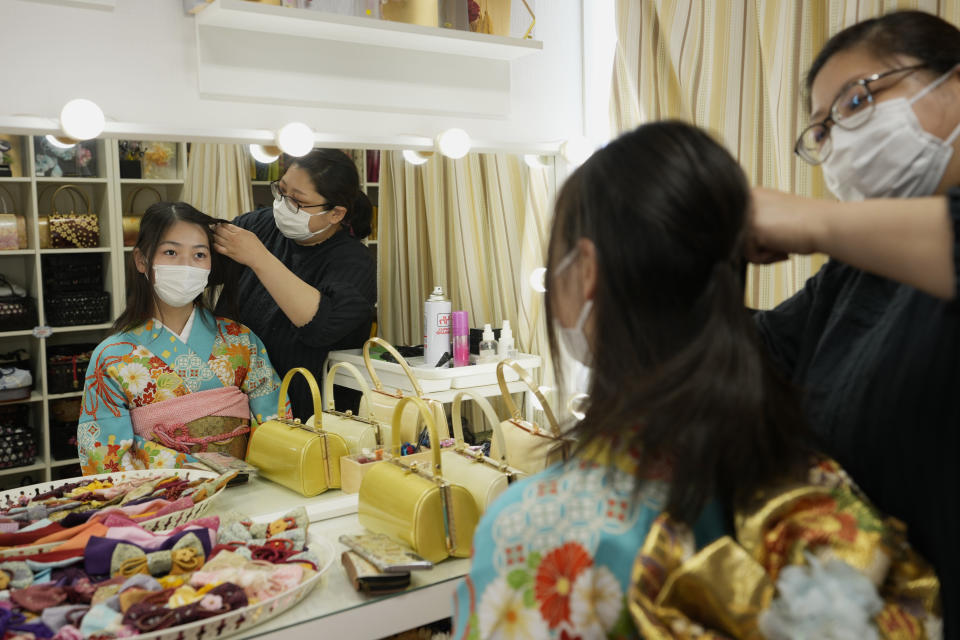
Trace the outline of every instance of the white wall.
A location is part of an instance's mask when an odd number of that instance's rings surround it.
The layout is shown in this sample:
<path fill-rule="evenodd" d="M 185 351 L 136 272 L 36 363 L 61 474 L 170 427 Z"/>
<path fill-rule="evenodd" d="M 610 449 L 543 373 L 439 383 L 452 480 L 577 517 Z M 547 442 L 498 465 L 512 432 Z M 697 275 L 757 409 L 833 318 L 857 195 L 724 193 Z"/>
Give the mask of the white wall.
<path fill-rule="evenodd" d="M 98 103 L 117 129 L 118 123 L 143 135 L 154 133 L 191 139 L 239 138 L 253 140 L 289 121 L 299 120 L 336 139 L 354 139 L 383 146 L 403 135 L 431 137 L 451 125 L 465 128 L 476 139 L 514 143 L 518 149 L 538 143 L 556 143 L 583 130 L 583 106 L 581 38 L 582 0 L 540 0 L 538 8 L 536 38 L 543 41 L 543 50 L 513 62 L 511 95 L 508 115 L 497 117 L 459 116 L 310 107 L 283 104 L 296 96 L 299 87 L 261 81 L 257 101 L 206 99 L 199 97 L 194 18 L 185 14 L 180 0 L 119 0 L 112 11 L 79 8 L 31 0 L 0 0 L 0 59 L 5 60 L 1 76 L 5 94 L 0 102 L 0 129 L 11 129 L 11 122 L 27 122 L 23 116 L 55 119 L 62 104 L 72 97 L 86 97 Z M 243 42 L 253 51 L 263 39 L 251 32 Z M 266 49 L 257 53 L 266 60 L 276 55 Z M 417 86 L 399 89 L 417 95 Z"/>

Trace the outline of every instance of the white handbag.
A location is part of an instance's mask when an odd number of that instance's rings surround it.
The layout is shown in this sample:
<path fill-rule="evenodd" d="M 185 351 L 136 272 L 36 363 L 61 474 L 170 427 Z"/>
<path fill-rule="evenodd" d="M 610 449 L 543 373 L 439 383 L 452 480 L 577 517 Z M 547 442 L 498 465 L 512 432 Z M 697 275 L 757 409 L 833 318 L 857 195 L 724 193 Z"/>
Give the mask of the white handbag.
<path fill-rule="evenodd" d="M 455 395 L 452 406 L 454 436 L 456 443 L 454 447 L 442 450 L 442 461 L 445 478 L 466 488 L 476 501 L 478 511 L 482 514 L 493 501 L 513 482 L 527 476 L 523 471 L 511 467 L 505 462 L 495 460 L 480 453 L 470 451 L 464 441 L 461 415 L 461 403 L 465 396 L 474 401 L 481 409 L 493 428 L 493 441 L 498 443 L 500 452 L 505 449 L 500 421 L 494 409 L 486 399 L 472 391 L 462 390 Z"/>
<path fill-rule="evenodd" d="M 351 455 L 359 454 L 364 449 L 373 450 L 383 448 L 389 441 L 389 427 L 385 436 L 382 432 L 382 427 L 369 412 L 356 417 L 351 411 L 343 412 L 336 411 L 333 391 L 335 376 L 338 369 L 342 368 L 350 373 L 356 380 L 364 397 L 369 397 L 370 389 L 360 371 L 353 365 L 347 362 L 338 362 L 332 366 L 326 374 L 323 397 L 323 410 L 319 420 L 324 431 L 340 435 L 346 443 Z M 309 426 L 314 426 L 317 421 L 317 416 L 313 415 L 305 422 Z"/>
<path fill-rule="evenodd" d="M 557 462 L 565 461 L 571 449 L 572 441 L 564 437 L 551 407 L 527 371 L 516 360 L 509 359 L 499 362 L 497 369 L 497 377 L 503 398 L 511 417 L 501 423 L 502 443 L 496 439 L 492 442 L 490 456 L 530 475 L 537 473 Z M 548 421 L 547 428 L 523 419 L 510 394 L 504 375 L 504 368 L 508 366 L 515 370 L 520 378 L 537 398 Z"/>
<path fill-rule="evenodd" d="M 399 389 L 392 393 L 385 390 L 378 376 L 369 352 L 371 346 L 375 344 L 382 347 L 394 357 L 410 381 L 413 388 L 413 395 L 427 402 L 434 416 L 440 440 L 449 439 L 446 416 L 442 404 L 424 397 L 424 393 L 410 366 L 399 352 L 388 342 L 378 337 L 372 337 L 363 346 L 363 356 L 366 367 L 375 388 L 363 396 L 359 409 L 360 415 L 372 415 L 373 419 L 380 423 L 382 428 L 387 425 L 393 425 L 393 411 L 405 394 Z M 418 443 L 419 435 L 425 424 L 415 403 L 407 403 L 400 420 L 401 429 L 400 436 L 401 443 Z M 388 433 L 383 439 L 384 443 L 393 441 Z M 431 442 L 433 448 L 439 444 Z"/>

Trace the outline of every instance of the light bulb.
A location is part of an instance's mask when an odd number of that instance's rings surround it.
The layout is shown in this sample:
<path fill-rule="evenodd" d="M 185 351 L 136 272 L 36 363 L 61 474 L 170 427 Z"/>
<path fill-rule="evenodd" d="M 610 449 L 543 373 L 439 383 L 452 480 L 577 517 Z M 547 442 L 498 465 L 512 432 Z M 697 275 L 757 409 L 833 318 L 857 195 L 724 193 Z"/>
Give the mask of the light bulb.
<path fill-rule="evenodd" d="M 542 169 L 549 166 L 549 159 L 545 156 L 537 154 L 524 154 L 524 160 L 527 166 L 532 169 Z"/>
<path fill-rule="evenodd" d="M 545 283 L 546 267 L 538 267 L 531 272 L 529 279 L 529 284 L 533 290 L 539 293 L 544 293 L 546 290 Z"/>
<path fill-rule="evenodd" d="M 74 147 L 76 145 L 76 141 L 62 136 L 46 135 L 45 138 L 48 143 L 53 146 L 59 148 L 66 149 Z"/>
<path fill-rule="evenodd" d="M 561 152 L 568 163 L 572 166 L 578 166 L 582 164 L 592 155 L 595 150 L 594 145 L 586 138 L 582 136 L 574 136 L 564 142 L 561 148 Z"/>
<path fill-rule="evenodd" d="M 66 103 L 60 112 L 60 122 L 62 131 L 67 137 L 77 140 L 85 140 L 95 138 L 102 133 L 105 122 L 103 111 L 93 102 L 86 99 L 73 99 Z"/>
<path fill-rule="evenodd" d="M 462 129 L 456 128 L 451 128 L 440 134 L 437 139 L 437 145 L 441 153 L 448 158 L 455 159 L 463 158 L 470 151 L 471 145 L 471 140 L 469 134 Z"/>
<path fill-rule="evenodd" d="M 421 165 L 426 163 L 433 154 L 434 152 L 405 149 L 402 153 L 405 160 L 409 163 L 415 165 Z"/>
<path fill-rule="evenodd" d="M 313 149 L 315 139 L 312 129 L 303 123 L 297 122 L 292 122 L 283 126 L 278 132 L 276 137 L 278 145 L 283 152 L 294 157 L 300 157 L 305 155 Z"/>
<path fill-rule="evenodd" d="M 279 151 L 276 147 L 270 146 L 269 149 L 263 145 L 257 144 L 250 144 L 249 149 L 252 156 L 257 162 L 264 164 L 271 164 L 279 158 Z M 276 151 L 278 153 L 273 153 L 270 151 Z"/>

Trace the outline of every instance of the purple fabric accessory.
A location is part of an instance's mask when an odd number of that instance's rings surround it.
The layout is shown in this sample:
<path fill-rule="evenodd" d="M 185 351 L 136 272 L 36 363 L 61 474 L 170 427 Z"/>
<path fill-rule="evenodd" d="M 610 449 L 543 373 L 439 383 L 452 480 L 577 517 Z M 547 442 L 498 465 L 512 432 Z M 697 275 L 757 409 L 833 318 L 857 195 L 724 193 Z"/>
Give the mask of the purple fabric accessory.
<path fill-rule="evenodd" d="M 37 638 L 53 638 L 54 632 L 43 623 L 26 623 L 24 615 L 18 612 L 13 612 L 6 609 L 0 609 L 0 637 L 3 637 L 8 631 L 13 632 L 22 632 L 31 633 Z"/>
<path fill-rule="evenodd" d="M 92 576 L 110 575 L 111 561 L 114 550 L 118 544 L 130 544 L 120 540 L 91 536 L 85 548 L 84 555 L 84 567 L 87 573 Z M 158 549 L 143 550 L 147 553 L 160 550 L 171 550 L 183 536 L 194 534 L 200 541 L 203 547 L 205 556 L 209 556 L 212 547 L 209 530 L 189 530 L 180 532 L 168 538 Z"/>
<path fill-rule="evenodd" d="M 60 605 L 62 606 L 49 607 L 41 613 L 41 620 L 49 629 L 58 629 L 70 623 L 70 614 L 79 615 L 84 614 L 90 607 L 86 605 Z"/>

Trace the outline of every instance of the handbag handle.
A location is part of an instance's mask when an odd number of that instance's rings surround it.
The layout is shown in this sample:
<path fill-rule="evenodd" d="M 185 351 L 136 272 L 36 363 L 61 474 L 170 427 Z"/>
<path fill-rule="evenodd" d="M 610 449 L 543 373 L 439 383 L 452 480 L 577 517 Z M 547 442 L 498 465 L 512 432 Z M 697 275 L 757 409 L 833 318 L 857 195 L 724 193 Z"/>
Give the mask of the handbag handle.
<path fill-rule="evenodd" d="M 400 452 L 402 444 L 400 440 L 400 436 L 403 411 L 410 402 L 416 404 L 419 411 L 427 425 L 430 437 L 430 442 L 435 445 L 431 447 L 433 471 L 434 476 L 438 479 L 442 479 L 442 471 L 439 441 L 437 426 L 432 413 L 425 400 L 414 396 L 404 396 L 397 404 L 392 415 L 391 442 L 391 451 Z"/>
<path fill-rule="evenodd" d="M 5 198 L 0 193 L 0 203 L 3 207 L 3 212 L 1 212 L 5 214 L 10 213 L 15 213 L 14 208 L 15 201 L 10 191 L 4 186 L 0 184 L 0 191 L 6 194 L 7 198 Z M 10 211 L 8 211 L 7 202 L 8 197 L 10 204 Z"/>
<path fill-rule="evenodd" d="M 486 399 L 473 391 L 467 390 L 459 390 L 452 401 L 452 418 L 456 448 L 460 450 L 465 448 L 465 443 L 463 435 L 461 406 L 462 400 L 466 396 L 478 404 L 487 419 L 493 427 L 493 439 L 498 451 L 503 452 L 503 458 L 505 462 L 505 442 L 501 428 L 500 420 L 492 406 Z"/>
<path fill-rule="evenodd" d="M 321 421 L 319 416 L 322 411 L 322 406 L 319 388 L 313 374 L 305 368 L 301 367 L 295 367 L 287 372 L 283 379 L 280 390 L 278 402 L 278 409 L 277 413 L 278 417 L 285 415 L 285 407 L 287 400 L 288 388 L 295 374 L 300 374 L 305 378 L 310 388 L 313 401 L 314 414 L 318 423 Z M 315 425 L 322 429 L 322 424 Z"/>
<path fill-rule="evenodd" d="M 335 374 L 337 369 L 342 367 L 352 375 L 360 385 L 360 389 L 362 394 L 369 399 L 370 390 L 366 381 L 358 369 L 352 364 L 348 362 L 338 362 L 331 367 L 327 372 L 324 386 L 324 394 L 326 409 L 329 412 L 335 412 L 335 406 L 333 390 Z M 368 409 L 366 419 L 371 422 L 375 421 L 374 415 L 368 401 Z"/>
<path fill-rule="evenodd" d="M 140 192 L 146 190 L 151 191 L 157 198 L 157 202 L 162 202 L 163 198 L 157 189 L 148 185 L 143 185 L 133 191 L 130 200 L 130 204 L 128 209 L 131 215 L 143 215 L 141 214 L 135 214 L 134 209 L 137 197 Z"/>
<path fill-rule="evenodd" d="M 81 198 L 85 205 L 86 213 L 90 214 L 92 211 L 90 200 L 86 193 L 82 191 L 73 185 L 67 184 L 59 187 L 55 190 L 51 199 L 51 204 L 53 207 L 53 212 L 58 215 L 61 215 L 56 205 L 56 197 L 61 191 L 66 190 L 72 196 L 74 192 L 80 195 Z M 73 213 L 78 213 L 75 211 L 70 211 Z M 75 200 L 73 204 L 77 204 Z"/>
<path fill-rule="evenodd" d="M 508 388 L 504 373 L 504 367 L 509 366 L 517 372 L 520 378 L 534 394 L 540 403 L 554 436 L 560 438 L 562 434 L 558 423 L 548 402 L 530 376 L 526 369 L 513 359 L 506 359 L 499 362 L 496 371 L 499 386 L 508 411 L 514 420 L 521 420 L 522 416 L 514 402 Z"/>
<path fill-rule="evenodd" d="M 52 187 L 52 185 L 41 190 L 38 196 L 37 202 L 39 211 L 43 198 L 49 191 Z M 70 196 L 72 205 L 75 209 L 77 206 L 77 201 L 75 193 L 72 190 L 67 192 Z M 56 193 L 51 198 L 50 206 L 52 211 L 56 211 L 56 206 L 54 202 L 56 195 Z M 58 188 L 56 192 L 59 192 Z"/>
<path fill-rule="evenodd" d="M 370 356 L 369 352 L 371 344 L 375 344 L 382 347 L 390 353 L 397 361 L 401 366 L 412 384 L 415 394 L 419 397 L 424 395 L 422 390 L 411 368 L 402 355 L 388 342 L 378 337 L 371 337 L 364 343 L 363 352 L 364 362 L 377 391 L 383 391 L 383 386 L 377 375 Z"/>

